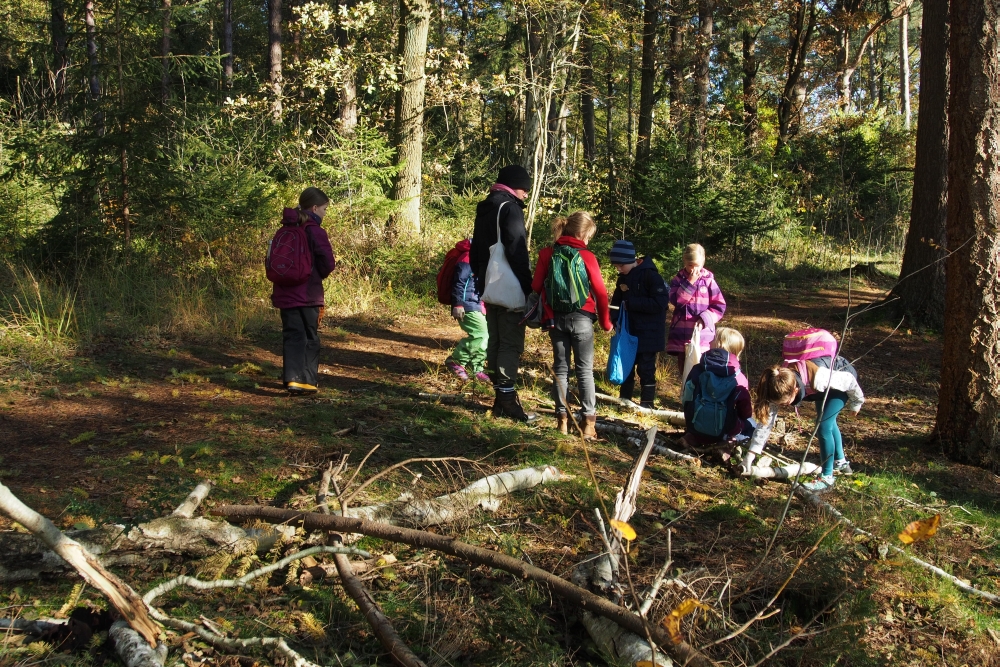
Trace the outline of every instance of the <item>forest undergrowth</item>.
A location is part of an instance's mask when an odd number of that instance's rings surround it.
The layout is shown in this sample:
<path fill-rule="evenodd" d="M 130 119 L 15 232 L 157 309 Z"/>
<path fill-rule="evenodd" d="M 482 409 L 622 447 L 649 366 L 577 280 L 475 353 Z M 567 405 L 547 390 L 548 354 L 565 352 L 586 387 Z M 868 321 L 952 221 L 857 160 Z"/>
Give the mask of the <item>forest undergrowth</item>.
<path fill-rule="evenodd" d="M 192 327 L 149 320 L 144 330 L 93 322 L 98 315 L 90 288 L 64 289 L 14 268 L 2 346 L 7 370 L 0 391 L 0 479 L 23 500 L 67 530 L 113 522 L 136 524 L 170 512 L 202 478 L 217 484 L 205 505 L 245 502 L 312 510 L 322 464 L 347 454 L 356 466 L 370 450 L 361 478 L 409 458 L 463 457 L 477 462 L 416 463 L 396 470 L 366 489 L 358 503 L 392 500 L 402 492 L 432 498 L 492 472 L 554 464 L 566 477 L 508 497 L 499 510 L 436 529 L 568 577 L 574 565 L 602 551 L 592 508 L 615 497 L 636 451 L 622 439 L 609 437 L 588 446 L 599 489 L 594 488 L 580 443 L 557 435 L 550 416 L 531 428 L 489 416 L 490 387 L 457 382 L 442 364 L 459 331 L 421 288 L 433 268 L 426 260 L 412 277 L 362 272 L 349 264 L 334 281 L 330 313 L 324 323 L 320 394 L 312 399 L 290 399 L 280 390 L 280 327 L 269 307 L 248 305 L 242 320 L 213 308 L 207 290 L 174 295 Z M 843 354 L 856 361 L 868 400 L 858 419 L 841 420 L 855 476 L 841 479 L 826 499 L 876 539 L 861 539 L 794 499 L 783 519 L 789 488 L 782 483 L 731 479 L 721 467 L 683 465 L 654 456 L 644 475 L 629 553 L 631 583 L 640 592 L 670 558 L 669 582 L 649 615 L 657 622 L 685 599 L 696 597 L 707 606 L 682 621 L 687 641 L 728 665 L 753 665 L 790 639 L 766 664 L 996 665 L 1000 657 L 996 610 L 884 548 L 895 544 L 988 592 L 998 592 L 1000 512 L 995 475 L 948 462 L 929 439 L 934 420 L 941 337 L 904 328 L 880 310 L 851 321 Z M 365 538 L 357 545 L 376 555 L 376 565 L 363 578 L 401 635 L 429 665 L 604 665 L 579 622 L 579 612 L 535 584 L 426 550 Z M 277 575 L 256 591 L 173 592 L 161 600 L 173 615 L 206 618 L 239 635 L 279 635 L 320 664 L 390 664 L 366 623 L 335 579 L 307 580 L 299 571 Z M 730 305 L 725 319 L 748 339 L 743 365 L 750 379 L 778 357 L 782 333 L 807 323 L 840 332 L 850 293 L 852 311 L 877 300 L 889 284 L 840 277 L 843 255 L 825 267 L 807 264 L 763 270 L 752 261 L 720 263 L 716 268 Z M 5 585 L 0 602 L 7 617 L 50 617 L 66 605 L 105 605 L 100 595 L 65 578 Z M 115 660 L 100 644 L 68 654 L 9 633 L 0 648 L 0 664 L 89 665 Z M 548 340 L 531 331 L 526 354 L 524 399 L 531 406 L 547 406 Z M 208 574 L 207 564 L 165 559 L 116 568 L 139 591 L 182 572 Z M 799 458 L 812 430 L 811 408 L 786 414 L 785 455 Z M 190 637 L 173 637 L 185 664 L 232 665 L 230 658 Z M 937 535 L 907 547 L 895 537 L 910 521 L 941 515 Z M 664 362 L 659 402 L 677 410 L 677 382 Z M 676 428 L 600 406 L 600 414 L 674 432 Z M 419 399 L 419 392 L 463 395 L 457 403 Z M 760 618 L 730 639 L 711 646 L 759 614 Z M 110 311 L 130 324 L 144 316 Z M 819 549 L 795 570 L 797 561 L 816 543 Z M 236 563 L 214 575 L 233 575 Z M 614 393 L 601 376 L 598 389 Z"/>

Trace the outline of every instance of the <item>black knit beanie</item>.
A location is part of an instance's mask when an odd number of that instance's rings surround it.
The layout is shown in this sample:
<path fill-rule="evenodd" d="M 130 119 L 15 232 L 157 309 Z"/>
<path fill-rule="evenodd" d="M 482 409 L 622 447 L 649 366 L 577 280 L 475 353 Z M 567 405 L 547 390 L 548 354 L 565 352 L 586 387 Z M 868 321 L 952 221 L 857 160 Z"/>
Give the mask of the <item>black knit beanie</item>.
<path fill-rule="evenodd" d="M 532 186 L 532 179 L 526 169 L 519 165 L 509 165 L 500 169 L 496 182 L 514 189 L 519 189 L 527 191 L 531 190 Z"/>

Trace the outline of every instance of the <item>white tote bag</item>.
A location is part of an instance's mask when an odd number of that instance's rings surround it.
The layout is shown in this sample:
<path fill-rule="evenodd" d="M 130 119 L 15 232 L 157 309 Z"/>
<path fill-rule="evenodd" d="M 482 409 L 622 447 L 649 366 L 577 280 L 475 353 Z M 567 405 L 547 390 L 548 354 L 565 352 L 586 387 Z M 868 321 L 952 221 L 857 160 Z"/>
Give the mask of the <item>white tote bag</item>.
<path fill-rule="evenodd" d="M 485 287 L 481 298 L 483 302 L 521 312 L 525 307 L 526 301 L 521 285 L 510 266 L 505 254 L 505 249 L 501 241 L 499 219 L 502 208 L 509 202 L 503 202 L 497 212 L 497 242 L 490 247 L 490 256 L 485 277 Z"/>
<path fill-rule="evenodd" d="M 683 398 L 684 393 L 684 388 L 687 378 L 694 366 L 700 363 L 701 354 L 700 347 L 700 339 L 701 325 L 696 325 L 693 330 L 691 339 L 685 346 L 684 366 L 680 382 L 680 390 Z"/>

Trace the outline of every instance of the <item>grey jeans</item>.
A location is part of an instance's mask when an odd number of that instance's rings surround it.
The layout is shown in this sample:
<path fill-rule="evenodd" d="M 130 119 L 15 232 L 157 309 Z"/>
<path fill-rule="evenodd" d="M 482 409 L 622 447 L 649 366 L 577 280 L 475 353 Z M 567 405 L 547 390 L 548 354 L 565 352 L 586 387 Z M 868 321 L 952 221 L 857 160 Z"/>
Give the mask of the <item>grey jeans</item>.
<path fill-rule="evenodd" d="M 524 350 L 525 328 L 520 322 L 524 315 L 521 311 L 513 311 L 503 307 L 488 304 L 486 315 L 488 334 L 487 357 L 487 370 L 496 388 L 513 388 L 518 377 L 520 358 Z"/>
<path fill-rule="evenodd" d="M 549 332 L 552 343 L 554 359 L 553 368 L 560 388 L 553 387 L 553 398 L 559 412 L 567 409 L 560 397 L 560 390 L 566 396 L 568 380 L 570 355 L 572 351 L 578 385 L 579 397 L 584 415 L 591 416 L 596 414 L 596 405 L 595 386 L 593 374 L 594 350 L 594 322 L 587 316 L 578 312 L 571 313 L 556 313 L 555 318 L 555 328 Z"/>

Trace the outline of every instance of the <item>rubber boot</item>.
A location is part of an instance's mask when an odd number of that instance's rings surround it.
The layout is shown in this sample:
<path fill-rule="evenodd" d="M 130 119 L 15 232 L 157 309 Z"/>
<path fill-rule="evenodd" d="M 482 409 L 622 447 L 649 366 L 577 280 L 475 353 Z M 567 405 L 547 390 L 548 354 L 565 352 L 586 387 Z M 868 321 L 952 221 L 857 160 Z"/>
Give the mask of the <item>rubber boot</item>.
<path fill-rule="evenodd" d="M 585 415 L 583 418 L 583 422 L 582 429 L 584 438 L 590 440 L 597 439 L 596 424 L 597 415 Z"/>
<path fill-rule="evenodd" d="M 517 421 L 531 424 L 538 419 L 537 413 L 526 412 L 522 406 L 516 391 L 510 390 L 508 391 L 499 391 L 497 397 L 497 402 L 494 407 L 494 415 L 507 417 Z"/>
<path fill-rule="evenodd" d="M 641 387 L 640 402 L 640 407 L 652 409 L 654 408 L 654 403 L 656 395 L 656 383 L 648 385 L 644 383 Z"/>
<path fill-rule="evenodd" d="M 557 426 L 559 432 L 563 435 L 569 435 L 569 416 L 567 412 L 561 412 L 556 414 Z"/>

